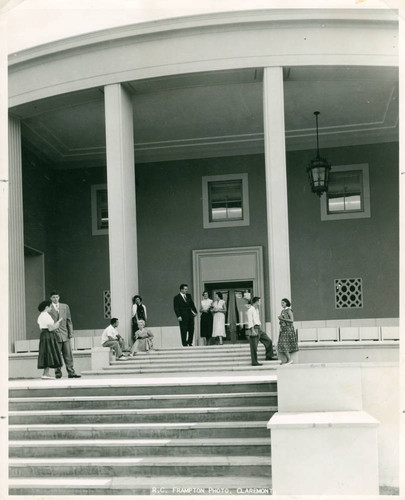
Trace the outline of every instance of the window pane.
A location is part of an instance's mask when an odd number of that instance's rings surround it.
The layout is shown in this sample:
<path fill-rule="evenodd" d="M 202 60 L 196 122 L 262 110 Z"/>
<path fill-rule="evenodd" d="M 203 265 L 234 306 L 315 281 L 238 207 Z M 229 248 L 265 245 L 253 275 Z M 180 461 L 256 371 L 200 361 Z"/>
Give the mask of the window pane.
<path fill-rule="evenodd" d="M 215 221 L 222 220 L 227 218 L 227 211 L 226 207 L 222 206 L 220 206 L 214 207 L 213 205 L 211 212 L 211 220 Z"/>
<path fill-rule="evenodd" d="M 209 193 L 211 202 L 217 201 L 234 200 L 242 200 L 242 180 L 233 180 L 231 181 L 227 181 L 209 182 Z"/>
<path fill-rule="evenodd" d="M 241 219 L 242 217 L 242 209 L 237 207 L 233 207 L 235 208 L 228 208 L 228 218 L 231 219 Z"/>
<path fill-rule="evenodd" d="M 335 172 L 330 174 L 328 191 L 327 196 L 327 209 L 328 213 L 360 211 L 362 210 L 362 171 L 346 171 L 344 172 Z"/>
<path fill-rule="evenodd" d="M 344 211 L 344 197 L 340 197 L 332 198 L 329 197 L 328 202 L 328 212 L 335 212 Z"/>
<path fill-rule="evenodd" d="M 99 189 L 97 192 L 97 225 L 98 229 L 108 229 L 108 209 L 107 190 L 103 189 Z"/>
<path fill-rule="evenodd" d="M 345 202 L 345 209 L 350 211 L 355 210 L 361 210 L 361 197 L 359 193 L 358 195 L 354 195 L 346 197 Z"/>
<path fill-rule="evenodd" d="M 242 219 L 243 215 L 242 206 L 242 179 L 236 180 L 212 182 L 208 183 L 209 192 L 210 214 L 210 220 L 213 221 Z"/>

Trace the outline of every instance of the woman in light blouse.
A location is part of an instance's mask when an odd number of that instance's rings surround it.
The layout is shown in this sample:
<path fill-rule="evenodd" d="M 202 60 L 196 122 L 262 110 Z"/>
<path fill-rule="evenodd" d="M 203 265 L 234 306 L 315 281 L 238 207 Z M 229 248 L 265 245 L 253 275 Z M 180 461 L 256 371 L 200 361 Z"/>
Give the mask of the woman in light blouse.
<path fill-rule="evenodd" d="M 147 318 L 147 313 L 146 306 L 142 302 L 142 297 L 139 295 L 135 295 L 132 299 L 132 331 L 133 341 L 135 341 L 135 333 L 138 328 L 138 321 L 143 320 L 146 326 Z"/>
<path fill-rule="evenodd" d="M 212 305 L 212 309 L 214 317 L 213 322 L 213 329 L 212 338 L 218 337 L 219 341 L 219 345 L 223 345 L 223 340 L 226 336 L 225 323 L 226 305 L 221 292 L 217 292 L 215 295 L 215 299 Z"/>
<path fill-rule="evenodd" d="M 40 312 L 37 322 L 41 331 L 40 338 L 38 360 L 38 368 L 44 370 L 41 379 L 51 379 L 55 378 L 49 375 L 49 368 L 60 368 L 63 364 L 62 357 L 60 352 L 55 334 L 53 332 L 58 328 L 61 321 L 66 318 L 61 317 L 58 321 L 55 322 L 49 313 L 52 304 L 51 300 L 45 300 L 39 304 L 38 309 Z"/>

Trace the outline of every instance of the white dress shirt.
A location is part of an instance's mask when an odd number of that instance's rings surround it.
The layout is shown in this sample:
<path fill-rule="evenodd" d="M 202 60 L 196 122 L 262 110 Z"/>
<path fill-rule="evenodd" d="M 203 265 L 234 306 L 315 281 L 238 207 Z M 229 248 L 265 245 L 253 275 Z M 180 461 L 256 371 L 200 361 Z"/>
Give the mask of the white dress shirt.
<path fill-rule="evenodd" d="M 103 332 L 101 338 L 101 340 L 102 344 L 107 341 L 111 339 L 108 338 L 111 337 L 114 339 L 117 339 L 118 331 L 118 330 L 111 325 L 109 325 Z"/>
<path fill-rule="evenodd" d="M 247 328 L 252 328 L 257 325 L 261 325 L 259 309 L 255 307 L 253 305 L 248 309 L 247 314 Z"/>

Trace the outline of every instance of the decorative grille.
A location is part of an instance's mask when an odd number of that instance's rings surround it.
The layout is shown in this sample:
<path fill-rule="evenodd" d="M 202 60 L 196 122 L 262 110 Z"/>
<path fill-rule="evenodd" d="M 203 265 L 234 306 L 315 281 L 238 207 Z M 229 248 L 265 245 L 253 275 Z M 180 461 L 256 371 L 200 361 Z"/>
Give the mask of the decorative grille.
<path fill-rule="evenodd" d="M 353 278 L 351 279 L 334 279 L 335 287 L 335 308 L 363 308 L 362 283 L 362 278 Z"/>
<path fill-rule="evenodd" d="M 104 314 L 104 318 L 106 319 L 110 319 L 111 317 L 111 293 L 109 290 L 105 290 L 104 292 L 103 290 L 103 294 Z"/>

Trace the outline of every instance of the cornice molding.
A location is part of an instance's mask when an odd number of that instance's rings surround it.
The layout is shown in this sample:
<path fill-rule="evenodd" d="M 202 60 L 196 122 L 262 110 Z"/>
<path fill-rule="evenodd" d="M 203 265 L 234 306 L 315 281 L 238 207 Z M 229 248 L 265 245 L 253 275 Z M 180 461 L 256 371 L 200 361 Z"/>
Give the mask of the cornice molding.
<path fill-rule="evenodd" d="M 398 11 L 391 9 L 274 9 L 228 12 L 205 14 L 150 21 L 107 29 L 79 35 L 58 40 L 13 53 L 8 56 L 8 62 L 10 67 L 54 54 L 77 49 L 84 49 L 94 45 L 148 35 L 153 36 L 161 36 L 165 33 L 180 31 L 205 29 L 229 26 L 246 25 L 251 23 L 253 27 L 260 23 L 276 23 L 278 29 L 297 23 L 310 22 L 348 23 L 352 28 L 354 23 L 383 27 L 393 27 L 398 25 Z"/>

